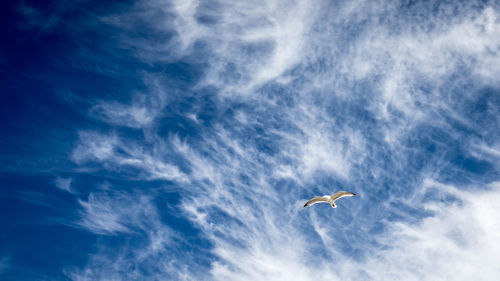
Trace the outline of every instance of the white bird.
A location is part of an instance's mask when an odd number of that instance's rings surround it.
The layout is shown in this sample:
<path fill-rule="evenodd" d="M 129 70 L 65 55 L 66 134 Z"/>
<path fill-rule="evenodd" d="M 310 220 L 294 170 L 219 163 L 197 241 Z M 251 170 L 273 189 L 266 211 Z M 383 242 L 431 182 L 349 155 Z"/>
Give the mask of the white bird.
<path fill-rule="evenodd" d="M 357 194 L 350 192 L 343 191 L 339 191 L 334 194 L 331 195 L 317 196 L 305 203 L 304 207 L 306 207 L 314 204 L 323 202 L 328 203 L 333 207 L 331 208 L 335 208 L 337 207 L 335 203 L 334 202 L 338 199 L 343 197 L 347 197 L 354 196 Z"/>

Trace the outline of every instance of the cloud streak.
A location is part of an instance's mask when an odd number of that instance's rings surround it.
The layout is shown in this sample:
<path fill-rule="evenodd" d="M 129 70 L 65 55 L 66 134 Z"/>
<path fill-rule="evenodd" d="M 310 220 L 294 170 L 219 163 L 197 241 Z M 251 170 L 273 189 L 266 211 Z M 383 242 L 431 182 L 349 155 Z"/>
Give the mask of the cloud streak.
<path fill-rule="evenodd" d="M 74 192 L 71 186 L 72 180 L 71 178 L 67 178 L 57 177 L 54 182 L 57 188 L 58 188 L 63 191 L 71 193 L 75 193 Z"/>

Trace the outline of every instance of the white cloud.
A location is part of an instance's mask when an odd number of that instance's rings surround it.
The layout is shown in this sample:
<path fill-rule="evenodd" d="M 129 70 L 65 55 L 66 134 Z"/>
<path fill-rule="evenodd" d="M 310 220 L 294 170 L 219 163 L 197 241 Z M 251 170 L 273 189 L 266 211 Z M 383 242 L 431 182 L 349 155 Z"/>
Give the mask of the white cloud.
<path fill-rule="evenodd" d="M 168 151 L 164 151 L 161 147 L 161 143 L 151 149 L 146 149 L 136 142 L 120 140 L 117 135 L 113 134 L 108 135 L 95 132 L 88 132 L 84 131 L 79 133 L 80 139 L 72 154 L 73 161 L 83 166 L 89 162 L 96 162 L 101 164 L 108 169 L 118 171 L 122 168 L 132 167 L 138 169 L 140 173 L 137 177 L 144 179 L 153 179 L 176 180 L 180 182 L 187 181 L 186 175 L 175 165 L 166 161 L 162 160 Z"/>
<path fill-rule="evenodd" d="M 140 231 L 146 233 L 150 239 L 150 243 L 147 248 L 154 252 L 165 246 L 165 244 L 169 243 L 172 235 L 171 230 L 161 222 L 157 208 L 153 203 L 152 199 L 147 195 L 137 194 L 131 194 L 101 190 L 89 194 L 87 200 L 77 200 L 82 208 L 80 213 L 81 217 L 76 224 L 93 233 L 104 235 L 115 235 L 121 233 L 127 233 Z"/>
<path fill-rule="evenodd" d="M 79 270 L 64 270 L 66 274 L 73 280 L 122 280 L 126 275 L 129 280 L 143 279 L 145 274 L 155 280 L 169 277 L 176 278 L 183 275 L 184 266 L 172 260 L 175 255 L 171 248 L 174 238 L 178 241 L 183 239 L 179 236 L 162 221 L 159 211 L 152 198 L 152 194 L 143 194 L 139 190 L 135 194 L 102 190 L 91 193 L 87 200 L 78 200 L 82 208 L 80 221 L 76 221 L 76 225 L 94 234 L 121 237 L 128 237 L 127 243 L 121 244 L 118 251 L 105 244 L 100 244 L 95 253 L 89 254 L 89 263 L 86 268 Z M 196 280 L 186 278 L 183 280 Z"/>
<path fill-rule="evenodd" d="M 66 178 L 58 177 L 55 179 L 55 183 L 56 187 L 63 191 L 69 192 L 70 193 L 74 193 L 74 192 L 71 186 L 72 180 L 72 178 Z"/>
<path fill-rule="evenodd" d="M 78 224 L 91 232 L 98 234 L 114 234 L 118 232 L 127 232 L 128 228 L 125 224 L 128 217 L 129 206 L 120 204 L 109 198 L 108 199 L 97 196 L 94 194 L 90 194 L 87 201 L 78 200 L 83 209 L 82 218 Z"/>
<path fill-rule="evenodd" d="M 144 128 L 149 126 L 161 113 L 161 112 L 168 103 L 168 97 L 161 82 L 159 77 L 155 77 L 152 75 L 145 75 L 143 80 L 148 87 L 148 91 L 147 94 L 134 94 L 131 102 L 128 104 L 119 103 L 114 101 L 98 101 L 90 110 L 90 115 L 99 118 L 108 123 L 116 125 L 137 128 Z"/>
<path fill-rule="evenodd" d="M 216 245 L 214 252 L 222 259 L 213 264 L 214 279 L 224 280 L 282 280 L 291 275 L 296 280 L 308 280 L 315 271 L 318 279 L 379 280 L 387 278 L 434 279 L 451 279 L 454 262 L 463 266 L 463 281 L 479 274 L 481 268 L 472 268 L 465 266 L 483 255 L 490 256 L 496 252 L 488 250 L 487 244 L 497 243 L 497 237 L 489 236 L 480 248 L 455 246 L 457 237 L 468 237 L 474 241 L 480 239 L 479 233 L 491 226 L 480 223 L 470 226 L 478 232 L 454 226 L 458 217 L 475 219 L 461 213 L 467 211 L 448 203 L 440 204 L 434 215 L 413 226 L 409 223 L 384 221 L 390 230 L 381 233 L 388 238 L 377 239 L 390 247 L 384 250 L 367 243 L 361 230 L 369 230 L 376 221 L 371 221 L 365 226 L 361 223 L 366 215 L 361 211 L 372 212 L 373 218 L 384 218 L 384 212 L 405 212 L 389 205 L 400 200 L 392 196 L 380 208 L 364 209 L 353 207 L 352 226 L 361 237 L 348 238 L 348 229 L 341 227 L 340 209 L 334 215 L 324 214 L 309 218 L 330 222 L 322 225 L 311 222 L 320 239 L 316 241 L 297 229 L 304 227 L 297 218 L 297 196 L 301 189 L 294 185 L 275 187 L 276 176 L 288 178 L 302 186 L 305 178 L 318 185 L 312 176 L 318 171 L 326 171 L 356 186 L 365 179 L 349 179 L 352 172 L 381 175 L 376 179 L 395 176 L 397 172 L 388 171 L 381 165 L 386 161 L 394 161 L 389 168 L 404 172 L 410 149 L 403 141 L 421 124 L 429 123 L 439 127 L 453 135 L 448 123 L 435 114 L 440 110 L 456 120 L 460 120 L 453 98 L 446 98 L 451 93 L 438 91 L 449 78 L 450 73 L 459 69 L 464 59 L 488 60 L 487 46 L 499 47 L 499 43 L 482 32 L 481 22 L 492 9 L 485 9 L 483 13 L 452 22 L 435 20 L 438 28 L 429 32 L 423 29 L 409 34 L 391 32 L 390 26 L 366 27 L 365 36 L 353 43 L 353 52 L 334 57 L 340 66 L 318 74 L 324 76 L 323 84 L 317 84 L 317 80 L 300 85 L 301 92 L 294 100 L 298 107 L 274 107 L 273 101 L 261 96 L 259 102 L 249 97 L 246 103 L 264 107 L 285 117 L 279 121 L 294 125 L 294 130 L 271 131 L 280 148 L 280 156 L 259 156 L 255 147 L 233 132 L 226 132 L 229 138 L 213 140 L 213 135 L 203 136 L 216 143 L 208 154 L 204 146 L 184 149 L 184 158 L 191 160 L 195 173 L 206 175 L 196 177 L 209 179 L 212 184 L 198 186 L 207 197 L 192 201 L 186 199 L 182 205 L 190 217 Z M 374 147 L 367 143 L 366 132 L 350 124 L 338 125 L 330 114 L 323 113 L 325 105 L 314 103 L 314 93 L 318 88 L 339 92 L 348 91 L 352 84 L 376 76 L 373 98 L 367 97 L 367 109 L 374 114 L 382 133 L 381 137 L 389 146 Z M 220 225 L 213 221 L 212 202 L 216 202 L 219 209 L 245 224 Z M 363 254 L 373 254 L 374 258 L 367 257 L 364 261 L 349 258 L 337 245 L 349 242 Z M 262 122 L 240 110 L 236 117 L 237 129 L 252 128 Z M 459 33 L 468 31 L 474 33 L 481 46 L 455 43 Z M 495 67 L 489 69 L 488 75 L 482 75 L 475 64 L 466 64 L 482 79 L 496 73 Z M 316 258 L 306 249 L 323 249 L 325 258 Z M 243 171 L 252 175 L 245 181 L 238 181 L 237 174 Z M 235 156 L 228 151 L 231 142 L 241 148 Z M 463 205 L 469 208 L 480 208 L 462 196 Z M 427 204 L 424 198 L 412 202 L 406 202 L 407 206 Z M 490 277 L 497 273 L 494 265 L 486 263 Z M 356 203 L 343 203 L 367 206 L 369 199 L 357 199 Z M 486 206 L 490 216 L 496 216 L 495 205 Z M 336 97 L 324 94 L 323 101 L 326 105 Z M 418 89 L 426 78 L 430 91 Z M 383 187 L 359 186 L 364 190 L 383 190 Z M 196 151 L 211 155 L 217 155 L 216 159 L 201 157 Z M 312 49 L 328 53 L 328 45 Z M 351 7 L 350 15 L 361 12 L 361 8 Z M 380 8 L 374 12 L 385 13 L 393 8 Z M 365 160 L 381 167 L 365 166 Z M 274 173 L 268 174 L 268 165 L 275 168 Z M 464 254 L 475 258 L 458 260 Z M 435 162 L 435 169 L 439 169 L 443 163 Z M 394 24 L 402 23 L 403 19 L 397 17 Z M 348 100 L 350 95 L 340 95 L 341 99 Z M 467 220 L 458 219 L 458 223 L 465 224 Z M 307 51 L 300 59 L 308 59 Z M 307 44 L 319 44 L 324 42 L 315 41 Z M 280 197 L 268 197 L 273 193 Z M 443 268 L 435 267 L 442 262 Z M 421 247 L 428 252 L 419 252 Z M 339 77 L 345 80 L 333 81 Z M 277 193 L 280 188 L 285 192 Z"/>
<path fill-rule="evenodd" d="M 174 182 L 182 192 L 180 212 L 194 223 L 212 244 L 211 280 L 311 280 L 375 280 L 397 279 L 418 280 L 468 280 L 480 277 L 490 281 L 500 274 L 495 262 L 500 252 L 497 230 L 499 183 L 487 187 L 475 185 L 461 188 L 479 190 L 477 196 L 451 185 L 425 180 L 431 174 L 437 177 L 452 164 L 443 152 L 417 151 L 419 140 L 447 147 L 447 142 L 428 134 L 429 141 L 420 137 L 426 132 L 418 126 L 438 128 L 445 138 L 464 143 L 463 152 L 489 161 L 497 159 L 498 145 L 478 140 L 457 129 L 455 123 L 473 131 L 477 126 L 459 106 L 485 85 L 498 85 L 494 77 L 500 77 L 497 50 L 500 46 L 497 9 L 491 7 L 469 10 L 469 6 L 457 6 L 457 16 L 451 16 L 446 6 L 440 6 L 435 17 L 424 7 L 414 13 L 400 15 L 398 4 L 386 5 L 384 1 L 357 1 L 312 7 L 305 2 L 270 1 L 253 3 L 216 1 L 206 4 L 201 1 L 175 1 L 168 5 L 161 1 L 148 1 L 133 12 L 145 17 L 151 7 L 165 12 L 163 21 L 151 20 L 154 28 L 176 32 L 166 51 L 177 45 L 165 58 L 159 55 L 166 50 L 152 50 L 140 43 L 139 58 L 157 62 L 184 58 L 209 64 L 202 80 L 192 87 L 198 90 L 208 85 L 216 87 L 213 99 L 218 103 L 210 127 L 202 127 L 203 119 L 190 111 L 184 114 L 198 125 L 196 137 L 161 136 L 149 128 L 164 108 L 140 101 L 131 104 L 105 103 L 96 106 L 107 123 L 145 129 L 145 139 L 141 142 L 94 132 L 81 132 L 79 142 L 73 153 L 74 162 L 83 166 L 90 162 L 115 172 L 132 167 L 140 171 L 136 178 L 143 180 L 164 179 Z M 119 196 L 117 201 L 107 195 L 91 194 L 88 200 L 79 200 L 83 211 L 80 226 L 97 234 L 131 233 L 135 227 L 144 228 L 135 218 L 142 217 L 142 204 Z M 133 255 L 110 270 L 92 267 L 102 259 L 109 265 L 112 259 L 101 252 L 75 279 L 118 279 L 128 273 L 131 279 L 140 279 L 140 272 L 125 270 L 140 257 L 170 257 L 161 239 L 146 252 L 130 248 Z M 318 192 L 333 192 L 337 184 L 361 195 L 338 202 L 341 207 L 333 211 L 327 206 L 302 210 L 303 201 Z M 173 257 L 173 264 L 160 263 L 154 270 L 160 276 L 174 272 L 186 279 L 197 279 L 194 272 L 174 267 L 185 260 Z M 477 80 L 472 89 L 465 91 L 462 87 Z M 181 170 L 173 161 L 180 160 L 187 167 Z M 197 267 L 196 261 L 188 260 L 187 265 Z M 492 132 L 492 128 L 480 128 L 481 132 Z M 234 115 L 225 114 L 234 109 Z"/>
<path fill-rule="evenodd" d="M 469 280 L 473 279 L 482 280 L 496 280 L 500 274 L 500 268 L 496 262 L 500 257 L 500 226 L 498 219 L 500 204 L 500 182 L 490 184 L 490 190 L 461 191 L 452 187 L 446 187 L 457 195 L 461 201 L 450 205 L 442 202 L 422 202 L 422 207 L 429 208 L 435 212 L 434 216 L 425 219 L 415 225 L 404 223 L 392 224 L 389 236 L 379 239 L 388 249 L 378 251 L 365 263 L 359 265 L 370 276 L 370 280 L 398 279 L 403 278 L 407 280 Z M 440 185 L 433 192 L 438 192 L 444 187 Z"/>
<path fill-rule="evenodd" d="M 142 106 L 138 106 L 134 105 L 128 107 L 121 104 L 106 103 L 102 103 L 95 106 L 92 110 L 95 114 L 100 116 L 111 123 L 115 123 L 120 124 L 125 126 L 136 127 L 140 127 L 144 126 L 148 124 L 153 120 L 153 116 L 150 115 L 148 108 Z"/>
<path fill-rule="evenodd" d="M 128 14 L 122 14 L 105 17 L 101 21 L 129 30 L 134 19 L 145 20 L 151 24 L 151 29 L 161 32 L 171 32 L 176 35 L 168 40 L 157 43 L 129 38 L 125 34 L 122 38 L 124 46 L 130 46 L 140 59 L 150 62 L 171 61 L 188 56 L 195 52 L 210 52 L 210 55 L 200 58 L 190 57 L 195 62 L 208 62 L 210 66 L 198 86 L 216 86 L 225 96 L 246 95 L 270 80 L 277 78 L 300 62 L 304 52 L 306 34 L 313 19 L 310 15 L 317 12 L 315 6 L 309 5 L 307 1 L 254 1 L 250 2 L 234 1 L 165 1 L 141 1 L 135 5 L 135 9 Z"/>
<path fill-rule="evenodd" d="M 343 57 L 341 63 L 346 73 L 354 73 L 354 80 L 359 81 L 367 77 L 377 76 L 381 77 L 375 93 L 379 92 L 381 97 L 373 96 L 380 102 L 374 104 L 375 113 L 390 124 L 386 133 L 386 139 L 390 144 L 405 136 L 407 131 L 417 124 L 424 122 L 433 122 L 436 112 L 442 110 L 454 112 L 447 107 L 453 106 L 453 100 L 449 100 L 452 94 L 449 89 L 441 89 L 449 83 L 450 76 L 464 68 L 472 71 L 476 79 L 487 85 L 499 85 L 494 77 L 500 76 L 500 70 L 497 66 L 499 57 L 496 52 L 500 45 L 498 12 L 491 7 L 486 7 L 480 14 L 457 17 L 458 21 L 451 23 L 444 19 L 435 18 L 434 23 L 436 27 L 432 30 L 428 31 L 417 26 L 410 30 L 405 30 L 413 26 L 402 27 L 405 32 L 395 33 L 391 31 L 391 26 L 382 25 L 367 29 L 352 53 Z M 403 114 L 404 118 L 402 123 L 398 114 Z M 425 91 L 422 86 L 427 87 Z"/>
<path fill-rule="evenodd" d="M 489 145 L 480 140 L 476 140 L 472 142 L 470 146 L 472 151 L 472 155 L 478 158 L 483 158 L 488 159 L 494 161 L 500 158 L 500 143 L 495 143 L 491 145 Z"/>
<path fill-rule="evenodd" d="M 118 143 L 117 137 L 113 135 L 109 136 L 102 135 L 95 132 L 84 131 L 79 133 L 80 141 L 77 146 L 74 150 L 72 154 L 72 160 L 78 163 L 82 163 L 88 161 L 105 161 L 112 157 L 114 153 L 113 151 Z"/>

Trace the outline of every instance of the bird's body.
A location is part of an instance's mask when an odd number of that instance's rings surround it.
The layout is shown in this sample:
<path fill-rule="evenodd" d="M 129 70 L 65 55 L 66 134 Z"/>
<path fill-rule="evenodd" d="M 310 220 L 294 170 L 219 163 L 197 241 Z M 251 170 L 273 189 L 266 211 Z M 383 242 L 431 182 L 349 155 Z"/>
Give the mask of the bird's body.
<path fill-rule="evenodd" d="M 353 196 L 357 195 L 355 193 L 343 191 L 339 191 L 331 195 L 317 196 L 305 203 L 304 207 L 305 207 L 318 203 L 324 202 L 325 203 L 329 203 L 333 209 L 337 207 L 335 203 L 333 202 L 342 197 Z"/>

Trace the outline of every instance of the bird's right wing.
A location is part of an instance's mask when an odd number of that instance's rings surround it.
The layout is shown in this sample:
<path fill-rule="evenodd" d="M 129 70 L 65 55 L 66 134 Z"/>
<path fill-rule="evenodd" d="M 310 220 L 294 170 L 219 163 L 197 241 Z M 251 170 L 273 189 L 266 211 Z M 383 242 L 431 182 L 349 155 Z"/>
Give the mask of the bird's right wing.
<path fill-rule="evenodd" d="M 314 204 L 320 202 L 328 202 L 328 199 L 324 197 L 318 196 L 317 196 L 313 198 L 312 199 L 305 203 L 304 207 L 306 207 Z"/>

